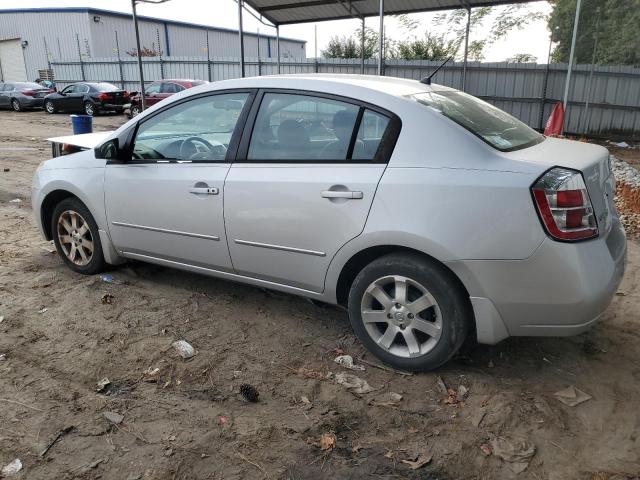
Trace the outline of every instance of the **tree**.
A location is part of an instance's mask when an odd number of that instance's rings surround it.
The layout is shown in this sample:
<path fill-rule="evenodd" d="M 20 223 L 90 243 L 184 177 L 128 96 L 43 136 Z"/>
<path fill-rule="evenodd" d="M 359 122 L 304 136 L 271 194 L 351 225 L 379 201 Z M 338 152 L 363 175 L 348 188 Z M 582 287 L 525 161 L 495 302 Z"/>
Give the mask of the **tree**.
<path fill-rule="evenodd" d="M 640 24 L 640 0 L 583 0 L 582 4 L 576 41 L 575 63 L 591 63 L 594 49 L 597 40 L 595 63 L 600 64 L 615 64 L 640 65 L 640 36 L 637 29 Z M 553 62 L 568 62 L 569 57 L 576 5 L 576 0 L 554 0 L 548 26 L 551 32 L 552 40 L 557 43 L 552 55 Z"/>
<path fill-rule="evenodd" d="M 395 58 L 410 60 L 443 60 L 456 55 L 460 44 L 454 39 L 445 39 L 443 35 L 439 35 L 431 34 L 427 32 L 422 39 L 416 38 L 397 42 L 395 46 Z"/>
<path fill-rule="evenodd" d="M 525 53 L 519 53 L 510 57 L 505 60 L 508 63 L 534 63 L 537 61 L 537 57 L 531 54 Z"/>
<path fill-rule="evenodd" d="M 361 40 L 362 31 L 358 28 L 351 37 L 341 36 L 332 36 L 327 45 L 326 49 L 322 50 L 321 55 L 325 58 L 358 58 L 362 57 Z M 365 30 L 364 55 L 365 59 L 373 58 L 378 53 L 378 33 L 368 27 Z"/>

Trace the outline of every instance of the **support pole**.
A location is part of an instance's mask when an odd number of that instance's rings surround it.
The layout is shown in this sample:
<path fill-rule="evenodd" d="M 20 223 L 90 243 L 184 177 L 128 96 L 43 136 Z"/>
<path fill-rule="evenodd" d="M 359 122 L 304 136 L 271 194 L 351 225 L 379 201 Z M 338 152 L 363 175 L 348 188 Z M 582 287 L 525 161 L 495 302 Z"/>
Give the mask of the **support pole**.
<path fill-rule="evenodd" d="M 280 42 L 279 25 L 276 25 L 276 45 L 277 65 L 277 73 L 280 74 L 281 72 L 281 64 L 280 60 L 281 56 L 280 49 Z"/>
<path fill-rule="evenodd" d="M 378 75 L 381 76 L 384 74 L 384 0 L 380 0 L 379 9 L 380 21 L 379 40 L 378 71 Z"/>
<path fill-rule="evenodd" d="M 245 69 L 244 48 L 243 27 L 242 14 L 243 4 L 243 0 L 238 0 L 238 6 L 239 38 L 239 58 L 240 74 L 243 79 L 245 76 Z"/>
<path fill-rule="evenodd" d="M 467 5 L 467 20 L 465 37 L 464 60 L 463 64 L 462 83 L 462 91 L 466 91 L 466 82 L 468 59 L 468 51 L 470 30 L 471 18 L 471 7 Z"/>
<path fill-rule="evenodd" d="M 567 107 L 571 76 L 575 52 L 575 46 L 578 28 L 580 11 L 581 9 L 581 0 L 577 0 L 574 22 L 570 52 L 569 62 L 567 70 L 563 100 L 563 105 L 565 113 L 565 121 L 567 117 Z M 564 123 L 563 125 L 563 131 L 564 129 Z"/>
<path fill-rule="evenodd" d="M 137 55 L 137 60 L 139 71 L 140 88 L 141 108 L 143 112 L 146 107 L 145 93 L 144 82 L 143 67 L 141 54 L 141 50 L 139 30 L 137 14 L 136 9 L 136 0 L 132 0 L 132 6 L 133 20 L 135 32 L 136 39 Z"/>
<path fill-rule="evenodd" d="M 364 75 L 365 71 L 365 19 L 366 18 L 362 17 L 361 39 L 361 58 L 360 73 Z"/>

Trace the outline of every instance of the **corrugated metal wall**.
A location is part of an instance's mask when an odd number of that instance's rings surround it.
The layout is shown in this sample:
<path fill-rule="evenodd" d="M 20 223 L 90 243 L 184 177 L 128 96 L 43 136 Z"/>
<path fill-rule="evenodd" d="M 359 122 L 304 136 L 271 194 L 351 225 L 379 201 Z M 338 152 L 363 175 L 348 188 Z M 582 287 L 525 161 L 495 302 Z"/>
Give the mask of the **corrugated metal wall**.
<path fill-rule="evenodd" d="M 566 132 L 596 136 L 621 137 L 636 140 L 640 139 L 640 69 L 626 66 L 599 66 L 579 65 L 574 68 L 567 112 Z M 534 64 L 470 63 L 468 67 L 466 91 L 485 100 L 510 113 L 534 128 L 542 129 L 555 103 L 562 100 L 567 65 L 563 64 L 540 65 Z M 223 57 L 207 59 L 200 57 L 169 57 L 161 59 L 144 59 L 145 79 L 149 81 L 164 78 L 194 78 L 214 81 L 239 77 L 238 59 Z M 117 58 L 94 60 L 90 63 L 68 62 L 54 62 L 55 79 L 62 85 L 82 79 L 82 69 L 86 79 L 109 81 L 128 89 L 138 90 L 136 61 L 130 58 L 119 63 Z M 296 61 L 282 61 L 281 73 L 360 73 L 360 60 L 307 59 Z M 385 63 L 385 75 L 418 79 L 424 77 L 437 66 L 439 62 L 390 60 Z M 450 63 L 434 76 L 434 83 L 462 88 L 462 63 Z M 275 59 L 246 58 L 246 76 L 277 74 Z M 376 61 L 366 60 L 366 74 L 375 74 L 377 70 Z"/>
<path fill-rule="evenodd" d="M 92 54 L 91 35 L 86 13 L 77 13 L 73 12 L 38 14 L 27 12 L 23 13 L 0 13 L 0 39 L 18 38 L 22 41 L 27 41 L 28 45 L 23 49 L 27 73 L 29 80 L 37 79 L 37 70 L 47 68 L 47 51 L 50 59 L 57 58 L 78 58 L 78 43 L 75 38 L 77 34 L 80 45 L 80 52 L 83 57 L 88 58 Z"/>

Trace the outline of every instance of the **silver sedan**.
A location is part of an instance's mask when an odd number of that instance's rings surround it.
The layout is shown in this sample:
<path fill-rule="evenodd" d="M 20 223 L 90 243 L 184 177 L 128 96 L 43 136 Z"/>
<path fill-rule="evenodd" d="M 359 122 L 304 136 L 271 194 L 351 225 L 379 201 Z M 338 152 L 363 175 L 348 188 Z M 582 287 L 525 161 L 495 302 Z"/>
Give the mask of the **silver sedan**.
<path fill-rule="evenodd" d="M 93 149 L 47 160 L 35 172 L 32 195 L 36 219 L 45 238 L 53 239 L 62 259 L 73 271 L 91 275 L 131 258 L 295 294 L 346 307 L 357 338 L 374 354 L 390 365 L 407 370 L 435 369 L 453 356 L 467 337 L 492 345 L 509 336 L 578 334 L 594 323 L 605 311 L 624 273 L 627 243 L 613 203 L 614 182 L 606 149 L 599 146 L 544 137 L 504 112 L 463 92 L 410 80 L 370 76 L 302 75 L 247 78 L 206 84 L 172 96 L 132 119 Z"/>

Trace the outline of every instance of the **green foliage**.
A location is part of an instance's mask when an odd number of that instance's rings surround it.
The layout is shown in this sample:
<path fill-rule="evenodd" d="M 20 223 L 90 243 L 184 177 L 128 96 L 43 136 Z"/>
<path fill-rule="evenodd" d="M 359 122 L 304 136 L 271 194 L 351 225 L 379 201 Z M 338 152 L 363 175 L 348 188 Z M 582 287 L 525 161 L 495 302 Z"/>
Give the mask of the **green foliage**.
<path fill-rule="evenodd" d="M 344 36 L 334 36 L 330 39 L 326 49 L 322 50 L 321 55 L 325 58 L 360 58 L 362 53 L 361 50 L 361 37 L 362 33 L 360 29 L 357 29 L 352 36 L 348 37 Z M 378 53 L 378 33 L 367 27 L 365 30 L 364 55 L 365 59 L 373 58 Z M 387 38 L 385 41 L 389 41 Z"/>
<path fill-rule="evenodd" d="M 513 56 L 506 59 L 506 62 L 511 63 L 534 63 L 537 61 L 537 57 L 531 54 L 525 53 L 518 53 Z"/>
<path fill-rule="evenodd" d="M 398 42 L 395 46 L 395 54 L 396 58 L 411 60 L 443 60 L 456 55 L 460 44 L 454 39 L 447 40 L 443 35 L 435 35 L 427 32 L 423 38 L 416 38 Z"/>
<path fill-rule="evenodd" d="M 582 4 L 576 41 L 576 55 L 574 61 L 578 63 L 591 63 L 597 37 L 597 45 L 595 59 L 595 64 L 615 64 L 640 65 L 640 0 L 583 0 Z M 568 62 L 575 14 L 576 0 L 554 0 L 553 9 L 549 19 L 549 28 L 551 32 L 553 41 L 557 43 L 552 55 L 553 62 Z"/>

